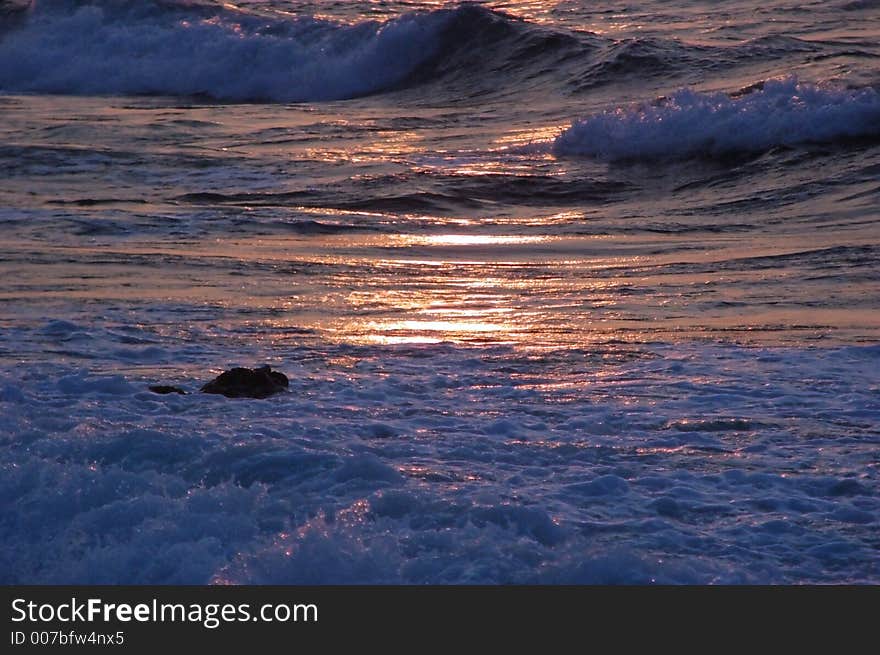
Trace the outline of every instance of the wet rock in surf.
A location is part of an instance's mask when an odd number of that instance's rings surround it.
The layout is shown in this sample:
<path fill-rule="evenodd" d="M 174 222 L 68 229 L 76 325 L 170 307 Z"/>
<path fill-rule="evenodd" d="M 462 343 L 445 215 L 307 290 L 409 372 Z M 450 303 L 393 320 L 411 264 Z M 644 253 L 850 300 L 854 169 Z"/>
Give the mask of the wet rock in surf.
<path fill-rule="evenodd" d="M 31 4 L 30 0 L 0 0 L 0 17 L 5 17 L 9 15 L 16 15 L 24 12 L 28 10 Z"/>
<path fill-rule="evenodd" d="M 148 389 L 154 393 L 166 395 L 174 393 L 182 395 L 186 395 L 187 392 L 179 387 L 170 385 L 151 385 Z"/>
<path fill-rule="evenodd" d="M 288 378 L 283 374 L 277 371 L 272 371 L 270 366 L 267 365 L 256 369 L 242 368 L 234 368 L 223 373 L 201 388 L 202 392 L 207 393 L 220 394 L 230 398 L 264 398 L 286 390 L 288 386 Z"/>
<path fill-rule="evenodd" d="M 31 2 L 28 0 L 0 0 L 0 34 L 7 30 L 17 27 L 26 19 L 28 10 L 30 9 Z"/>

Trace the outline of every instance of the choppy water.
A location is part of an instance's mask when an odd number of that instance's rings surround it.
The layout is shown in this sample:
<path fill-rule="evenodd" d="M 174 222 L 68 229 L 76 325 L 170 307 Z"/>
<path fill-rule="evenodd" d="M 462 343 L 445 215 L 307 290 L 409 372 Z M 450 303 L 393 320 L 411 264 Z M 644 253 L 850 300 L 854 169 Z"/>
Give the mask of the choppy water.
<path fill-rule="evenodd" d="M 241 2 L 238 9 L 205 2 L 59 0 L 0 4 L 0 499 L 0 579 L 5 582 L 490 582 L 879 582 L 880 474 L 880 4 L 873 2 L 492 2 L 463 5 L 417 2 Z M 263 401 L 151 395 L 146 385 L 165 380 L 193 389 L 227 366 L 267 362 L 291 375 L 291 393 Z"/>

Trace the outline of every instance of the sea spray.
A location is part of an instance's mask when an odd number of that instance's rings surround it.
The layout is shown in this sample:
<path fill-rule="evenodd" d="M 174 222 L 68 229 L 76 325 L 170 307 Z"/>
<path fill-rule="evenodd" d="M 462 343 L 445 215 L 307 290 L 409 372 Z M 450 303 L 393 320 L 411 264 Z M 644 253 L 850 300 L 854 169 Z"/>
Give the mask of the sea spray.
<path fill-rule="evenodd" d="M 553 148 L 559 155 L 583 155 L 608 160 L 677 159 L 699 156 L 715 157 L 747 152 L 760 152 L 779 146 L 829 142 L 841 139 L 880 136 L 880 95 L 872 88 L 851 89 L 799 82 L 795 76 L 765 81 L 742 94 L 705 93 L 684 89 L 650 103 L 607 110 L 576 121 L 556 139 Z"/>

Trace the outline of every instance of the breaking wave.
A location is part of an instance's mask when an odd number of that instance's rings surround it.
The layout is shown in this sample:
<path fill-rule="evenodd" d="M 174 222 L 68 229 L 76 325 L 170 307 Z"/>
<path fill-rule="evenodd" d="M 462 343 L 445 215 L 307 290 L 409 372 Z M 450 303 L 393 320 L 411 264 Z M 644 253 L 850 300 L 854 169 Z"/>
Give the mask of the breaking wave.
<path fill-rule="evenodd" d="M 556 154 L 589 156 L 607 160 L 673 159 L 703 156 L 712 157 L 765 151 L 777 147 L 880 136 L 880 93 L 871 88 L 851 89 L 799 82 L 794 76 L 766 81 L 736 94 L 704 93 L 683 89 L 648 104 L 611 109 L 576 121 L 555 140 L 553 147 Z"/>
<path fill-rule="evenodd" d="M 446 25 L 457 15 L 455 10 L 408 14 L 384 23 L 371 21 L 351 26 L 307 17 L 300 18 L 266 12 L 254 13 L 203 3 L 174 3 L 155 1 L 132 3 L 105 0 L 86 2 L 64 1 L 34 4 L 23 19 L 0 40 L 0 88 L 4 91 L 85 94 L 201 95 L 222 100 L 258 100 L 281 101 L 334 100 L 374 93 L 394 86 L 435 53 Z"/>
<path fill-rule="evenodd" d="M 818 50 L 821 46 L 790 37 L 764 38 L 727 47 L 687 44 L 674 39 L 645 37 L 618 41 L 587 32 L 549 28 L 474 4 L 408 13 L 386 21 L 368 21 L 352 24 L 267 10 L 243 10 L 224 3 L 189 0 L 146 0 L 136 3 L 117 0 L 54 0 L 50 2 L 0 2 L 0 91 L 89 95 L 149 95 L 198 96 L 222 101 L 287 102 L 340 100 L 419 86 L 442 80 L 447 90 L 504 93 L 520 98 L 537 87 L 577 93 L 622 80 L 685 75 L 694 70 L 711 71 L 760 59 L 782 59 L 794 52 Z"/>

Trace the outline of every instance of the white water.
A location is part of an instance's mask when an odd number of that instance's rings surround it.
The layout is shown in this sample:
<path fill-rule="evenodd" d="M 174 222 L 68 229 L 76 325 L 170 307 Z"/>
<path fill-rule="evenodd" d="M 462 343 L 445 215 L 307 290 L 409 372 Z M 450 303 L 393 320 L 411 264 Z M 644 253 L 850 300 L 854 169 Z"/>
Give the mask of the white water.
<path fill-rule="evenodd" d="M 880 413 L 880 351 L 877 347 L 822 349 L 715 346 L 606 347 L 573 359 L 571 352 L 526 356 L 505 348 L 479 349 L 439 345 L 363 349 L 343 347 L 304 358 L 300 353 L 273 362 L 292 377 L 291 392 L 262 401 L 232 401 L 211 395 L 159 396 L 145 391 L 151 377 L 92 374 L 88 369 L 36 366 L 23 371 L 6 368 L 0 378 L 4 462 L 0 485 L 4 508 L 1 555 L 5 582 L 164 583 L 223 581 L 242 583 L 482 583 L 539 582 L 634 583 L 849 582 L 877 580 L 875 530 L 880 514 L 875 487 Z M 52 338 L 90 339 L 89 327 L 48 324 Z M 147 349 L 117 346 L 124 367 L 137 350 L 150 363 L 158 356 Z M 176 378 L 175 382 L 194 390 L 205 378 Z"/>
<path fill-rule="evenodd" d="M 795 77 L 767 80 L 759 88 L 734 97 L 721 93 L 701 93 L 684 89 L 654 103 L 607 110 L 575 122 L 555 140 L 554 151 L 564 155 L 587 155 L 610 160 L 661 159 L 680 159 L 697 156 L 713 157 L 765 151 L 778 146 L 794 146 L 807 143 L 823 143 L 848 138 L 880 137 L 880 95 L 873 88 L 849 89 L 801 83 Z"/>

